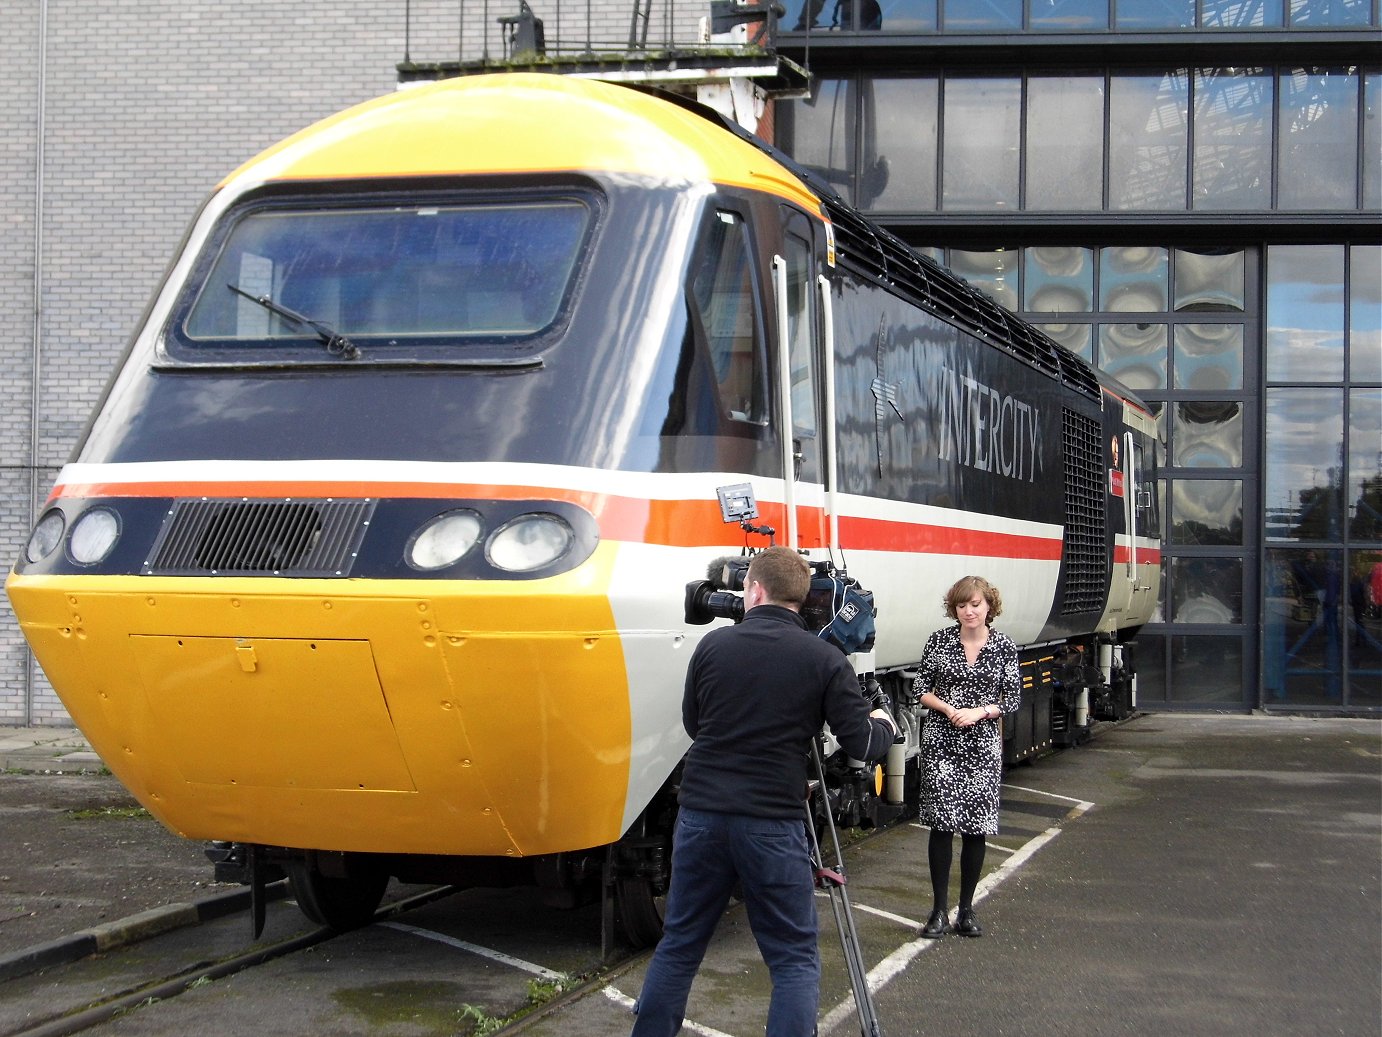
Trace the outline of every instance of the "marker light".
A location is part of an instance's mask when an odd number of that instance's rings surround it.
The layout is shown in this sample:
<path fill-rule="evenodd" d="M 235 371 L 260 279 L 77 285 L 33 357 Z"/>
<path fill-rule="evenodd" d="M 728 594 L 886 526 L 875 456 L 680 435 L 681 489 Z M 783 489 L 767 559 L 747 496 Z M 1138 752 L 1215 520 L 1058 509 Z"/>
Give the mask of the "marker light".
<path fill-rule="evenodd" d="M 85 513 L 74 523 L 69 540 L 68 551 L 73 561 L 85 565 L 97 564 L 107 556 L 119 538 L 119 521 L 115 513 L 105 508 L 96 508 Z"/>
<path fill-rule="evenodd" d="M 455 564 L 473 547 L 480 535 L 482 528 L 480 517 L 474 512 L 466 510 L 455 510 L 436 517 L 421 528 L 413 537 L 406 551 L 407 562 L 416 568 L 427 571 L 440 569 Z"/>
<path fill-rule="evenodd" d="M 568 550 L 574 539 L 574 534 L 567 523 L 555 515 L 540 513 L 532 513 L 514 519 L 492 534 L 487 543 L 487 555 L 491 563 L 497 567 L 512 572 L 529 572 L 546 566 L 554 562 Z"/>
<path fill-rule="evenodd" d="M 32 563 L 39 562 L 53 552 L 61 541 L 65 526 L 65 520 L 61 511 L 56 508 L 47 512 L 36 525 L 26 545 L 26 559 Z"/>

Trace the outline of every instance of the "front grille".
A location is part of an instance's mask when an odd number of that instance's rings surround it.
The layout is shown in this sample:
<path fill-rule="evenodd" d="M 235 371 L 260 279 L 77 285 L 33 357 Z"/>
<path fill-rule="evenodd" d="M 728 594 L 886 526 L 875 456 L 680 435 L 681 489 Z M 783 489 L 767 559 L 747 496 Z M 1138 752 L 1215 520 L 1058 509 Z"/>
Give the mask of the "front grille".
<path fill-rule="evenodd" d="M 1065 521 L 1063 552 L 1065 569 L 1062 614 L 1102 611 L 1107 580 L 1107 560 L 1104 480 L 1101 422 L 1065 409 L 1063 416 L 1063 448 L 1065 476 Z"/>
<path fill-rule="evenodd" d="M 174 500 L 144 571 L 146 575 L 245 575 L 311 577 L 343 577 L 349 574 L 376 504 L 372 499 L 222 499 L 192 498 Z"/>

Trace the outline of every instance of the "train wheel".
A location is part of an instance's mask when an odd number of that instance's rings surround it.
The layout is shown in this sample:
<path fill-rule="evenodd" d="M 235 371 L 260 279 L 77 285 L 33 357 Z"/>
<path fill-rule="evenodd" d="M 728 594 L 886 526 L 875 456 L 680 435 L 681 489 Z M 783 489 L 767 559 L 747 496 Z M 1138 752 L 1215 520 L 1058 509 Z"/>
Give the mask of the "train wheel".
<path fill-rule="evenodd" d="M 389 879 L 388 874 L 379 868 L 358 864 L 341 877 L 324 875 L 309 859 L 290 862 L 287 869 L 293 894 L 302 912 L 314 923 L 339 930 L 358 928 L 370 922 L 379 906 Z"/>
<path fill-rule="evenodd" d="M 659 895 L 658 889 L 667 889 L 667 881 L 656 882 L 642 878 L 632 877 L 618 879 L 615 892 L 617 913 L 621 930 L 625 938 L 633 947 L 641 949 L 655 945 L 662 935 L 666 896 L 665 892 Z"/>

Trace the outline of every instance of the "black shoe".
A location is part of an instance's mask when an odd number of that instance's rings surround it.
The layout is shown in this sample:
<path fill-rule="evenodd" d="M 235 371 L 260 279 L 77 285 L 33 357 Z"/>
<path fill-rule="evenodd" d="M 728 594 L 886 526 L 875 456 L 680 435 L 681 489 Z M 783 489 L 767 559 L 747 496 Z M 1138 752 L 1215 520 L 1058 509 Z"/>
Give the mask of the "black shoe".
<path fill-rule="evenodd" d="M 973 909 L 961 909 L 958 913 L 954 929 L 959 935 L 967 937 L 979 937 L 983 936 L 983 931 L 974 914 Z"/>
<path fill-rule="evenodd" d="M 931 914 L 925 925 L 919 932 L 920 936 L 926 938 L 940 938 L 952 930 L 948 921 L 946 908 L 936 908 Z"/>

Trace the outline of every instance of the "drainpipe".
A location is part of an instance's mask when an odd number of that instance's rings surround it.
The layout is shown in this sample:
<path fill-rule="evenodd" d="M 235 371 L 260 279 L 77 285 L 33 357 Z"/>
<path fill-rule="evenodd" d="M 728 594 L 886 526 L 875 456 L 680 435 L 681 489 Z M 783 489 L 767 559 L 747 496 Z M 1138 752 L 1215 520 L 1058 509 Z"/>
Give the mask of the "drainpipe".
<path fill-rule="evenodd" d="M 40 441 L 39 420 L 43 322 L 44 201 L 46 110 L 46 51 L 48 0 L 39 0 L 37 108 L 35 148 L 33 322 L 31 366 L 31 424 L 29 454 L 30 470 L 29 529 L 37 518 L 37 502 L 40 489 Z M 32 725 L 36 661 L 31 650 L 26 649 L 23 713 L 24 726 Z"/>

